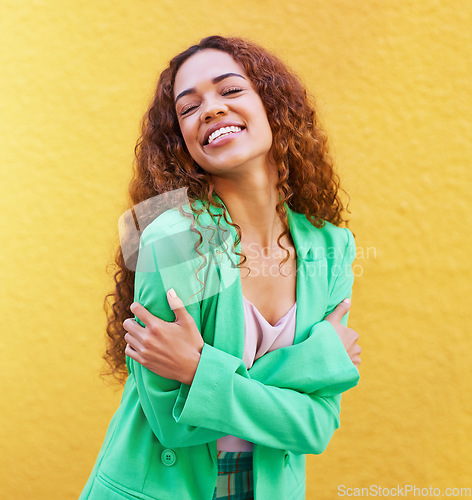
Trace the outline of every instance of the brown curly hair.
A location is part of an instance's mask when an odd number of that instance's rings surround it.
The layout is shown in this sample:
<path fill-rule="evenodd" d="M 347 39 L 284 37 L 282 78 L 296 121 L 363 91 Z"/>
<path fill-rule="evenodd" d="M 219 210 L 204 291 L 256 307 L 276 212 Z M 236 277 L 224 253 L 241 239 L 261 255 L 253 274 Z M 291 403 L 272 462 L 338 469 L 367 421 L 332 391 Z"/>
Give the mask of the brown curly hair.
<path fill-rule="evenodd" d="M 288 260 L 289 252 L 279 244 L 282 237 L 290 232 L 284 207 L 285 202 L 294 211 L 305 214 L 308 220 L 316 227 L 322 227 L 326 220 L 338 226 L 345 221 L 342 214 L 344 208 L 338 194 L 340 187 L 328 149 L 326 136 L 320 125 L 315 110 L 314 101 L 298 78 L 276 57 L 263 48 L 249 41 L 234 37 L 209 36 L 203 39 L 172 59 L 160 76 L 152 103 L 143 118 L 141 126 L 141 135 L 136 144 L 133 176 L 129 186 L 130 206 L 138 204 L 152 197 L 185 187 L 189 200 L 202 200 L 206 208 L 210 205 L 222 208 L 225 221 L 236 229 L 240 242 L 241 230 L 237 224 L 229 223 L 226 210 L 213 195 L 216 191 L 210 175 L 199 166 L 189 154 L 181 133 L 174 105 L 173 87 L 176 74 L 182 64 L 195 53 L 207 49 L 217 49 L 229 54 L 243 66 L 249 78 L 260 97 L 266 110 L 273 136 L 271 152 L 278 169 L 278 181 L 276 185 L 280 199 L 275 207 L 285 229 L 277 240 L 278 245 L 285 250 L 286 254 L 280 266 Z M 125 262 L 120 244 L 116 251 L 114 266 L 115 289 L 105 297 L 104 306 L 107 316 L 107 347 L 104 357 L 110 368 L 105 374 L 113 374 L 120 382 L 126 379 L 125 347 L 123 321 L 133 315 L 129 308 L 133 301 L 135 272 Z M 241 266 L 247 258 L 243 256 Z"/>

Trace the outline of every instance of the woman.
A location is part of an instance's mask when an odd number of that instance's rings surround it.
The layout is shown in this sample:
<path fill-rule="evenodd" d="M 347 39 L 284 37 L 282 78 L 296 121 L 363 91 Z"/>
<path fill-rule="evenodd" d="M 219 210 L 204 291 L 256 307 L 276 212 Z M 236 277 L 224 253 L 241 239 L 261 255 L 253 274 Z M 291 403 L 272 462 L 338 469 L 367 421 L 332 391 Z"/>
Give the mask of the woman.
<path fill-rule="evenodd" d="M 133 204 L 185 188 L 187 203 L 176 202 L 161 214 L 137 204 L 134 215 L 148 224 L 141 236 L 135 274 L 119 249 L 114 302 L 108 328 L 110 343 L 106 357 L 117 374 L 128 372 L 121 405 L 114 416 L 93 471 L 80 499 L 170 499 L 209 500 L 215 498 L 300 499 L 305 497 L 305 453 L 322 453 L 339 424 L 340 394 L 358 383 L 359 349 L 356 332 L 346 327 L 353 278 L 351 267 L 356 247 L 349 229 L 336 227 L 343 222 L 336 178 L 327 151 L 326 142 L 301 82 L 276 58 L 258 46 L 236 38 L 209 37 L 175 57 L 159 79 L 154 101 L 145 117 L 141 139 L 137 147 L 137 168 L 130 189 Z M 132 312 L 136 320 L 125 319 Z"/>

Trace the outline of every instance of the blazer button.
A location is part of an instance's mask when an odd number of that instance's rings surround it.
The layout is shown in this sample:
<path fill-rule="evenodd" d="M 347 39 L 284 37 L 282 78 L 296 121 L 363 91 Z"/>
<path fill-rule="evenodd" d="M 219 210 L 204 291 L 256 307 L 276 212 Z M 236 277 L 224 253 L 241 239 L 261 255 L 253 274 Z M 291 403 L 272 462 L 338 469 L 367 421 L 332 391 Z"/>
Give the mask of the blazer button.
<path fill-rule="evenodd" d="M 170 449 L 166 449 L 162 452 L 161 456 L 161 460 L 164 465 L 169 466 L 173 466 L 176 461 L 176 455 L 174 451 Z"/>

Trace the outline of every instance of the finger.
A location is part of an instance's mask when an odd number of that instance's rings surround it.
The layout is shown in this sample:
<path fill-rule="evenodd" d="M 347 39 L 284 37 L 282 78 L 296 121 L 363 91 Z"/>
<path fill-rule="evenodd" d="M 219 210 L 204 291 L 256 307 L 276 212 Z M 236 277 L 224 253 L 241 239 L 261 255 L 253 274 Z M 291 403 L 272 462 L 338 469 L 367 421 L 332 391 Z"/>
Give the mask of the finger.
<path fill-rule="evenodd" d="M 137 338 L 136 338 L 132 335 L 128 333 L 126 335 L 125 333 L 124 339 L 127 343 L 127 345 L 131 347 L 134 351 L 140 351 L 141 347 L 141 344 Z"/>
<path fill-rule="evenodd" d="M 140 358 L 141 360 L 139 353 L 132 348 L 128 343 L 125 349 L 125 355 L 126 355 L 131 358 L 138 362 L 140 362 Z"/>
<path fill-rule="evenodd" d="M 178 322 L 185 319 L 188 314 L 189 314 L 186 309 L 184 305 L 182 300 L 178 297 L 174 289 L 172 288 L 167 291 L 167 298 L 168 302 L 174 313 L 176 318 L 174 322 Z"/>
<path fill-rule="evenodd" d="M 333 312 L 332 312 L 324 319 L 329 320 L 336 320 L 340 321 L 344 315 L 348 312 L 350 308 L 351 302 L 349 298 L 346 298 L 341 302 L 337 305 Z"/>
<path fill-rule="evenodd" d="M 144 328 L 136 321 L 132 318 L 128 318 L 124 320 L 122 324 L 124 329 L 128 332 L 130 332 L 136 335 L 139 335 Z"/>
<path fill-rule="evenodd" d="M 131 312 L 147 326 L 150 326 L 151 324 L 162 320 L 148 311 L 144 306 L 137 302 L 133 302 L 130 307 Z"/>

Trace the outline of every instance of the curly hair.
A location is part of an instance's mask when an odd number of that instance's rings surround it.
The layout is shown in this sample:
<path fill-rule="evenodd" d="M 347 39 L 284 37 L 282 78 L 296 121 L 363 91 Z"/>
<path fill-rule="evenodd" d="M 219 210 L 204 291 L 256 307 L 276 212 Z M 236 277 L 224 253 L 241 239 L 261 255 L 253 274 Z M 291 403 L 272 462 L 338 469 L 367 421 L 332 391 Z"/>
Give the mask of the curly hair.
<path fill-rule="evenodd" d="M 314 100 L 294 73 L 276 57 L 263 48 L 244 39 L 233 37 L 209 36 L 177 55 L 160 75 L 153 100 L 141 123 L 141 135 L 136 144 L 133 176 L 129 186 L 130 207 L 154 196 L 185 187 L 190 200 L 200 199 L 206 210 L 210 204 L 223 210 L 224 220 L 236 229 L 239 243 L 241 236 L 241 227 L 228 221 L 225 207 L 214 198 L 215 191 L 211 176 L 194 161 L 188 151 L 181 133 L 175 108 L 173 90 L 176 73 L 185 61 L 197 52 L 207 49 L 216 49 L 229 54 L 244 68 L 252 84 L 259 95 L 266 110 L 273 137 L 271 153 L 279 171 L 276 186 L 280 197 L 275 209 L 283 224 L 284 230 L 278 237 L 277 244 L 287 252 L 279 267 L 289 259 L 289 251 L 280 245 L 282 237 L 290 232 L 284 207 L 285 202 L 294 211 L 305 214 L 313 226 L 321 228 L 327 220 L 337 226 L 347 221 L 342 217 L 344 208 L 338 194 L 340 184 L 328 150 L 327 139 L 316 114 Z M 133 316 L 129 308 L 133 301 L 135 272 L 126 265 L 120 245 L 116 251 L 114 266 L 115 289 L 105 297 L 104 306 L 107 316 L 107 346 L 104 357 L 110 368 L 105 374 L 112 374 L 121 382 L 127 377 L 123 320 Z M 243 259 L 240 266 L 247 260 L 241 253 Z"/>

